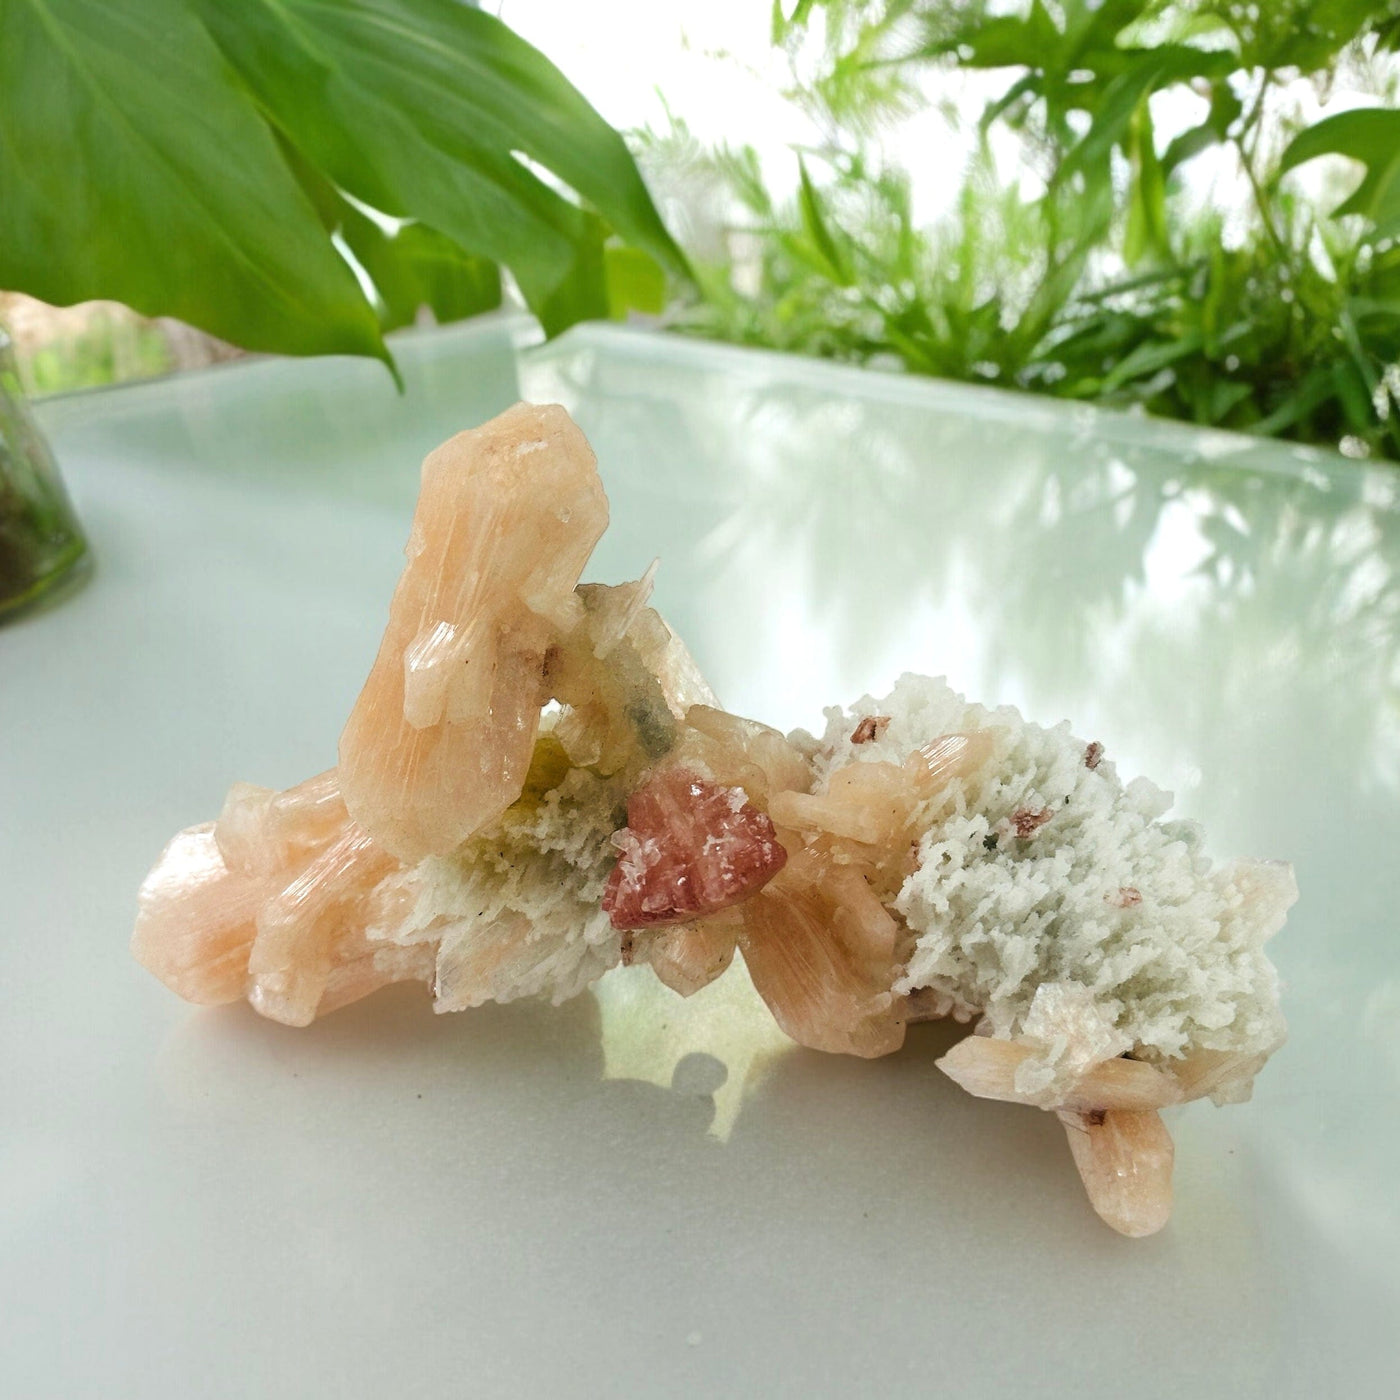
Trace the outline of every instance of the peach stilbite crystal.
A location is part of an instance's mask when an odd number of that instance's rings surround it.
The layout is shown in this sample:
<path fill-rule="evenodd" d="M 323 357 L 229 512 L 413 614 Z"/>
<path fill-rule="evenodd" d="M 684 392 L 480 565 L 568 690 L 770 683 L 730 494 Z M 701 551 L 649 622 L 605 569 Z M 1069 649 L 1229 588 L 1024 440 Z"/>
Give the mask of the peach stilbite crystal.
<path fill-rule="evenodd" d="M 1083 1112 L 1061 1111 L 1058 1116 L 1063 1123 L 1075 1162 L 1094 1210 L 1113 1229 L 1130 1237 L 1144 1237 L 1163 1229 L 1171 1214 L 1174 1144 L 1157 1111 L 1114 1110 Z"/>
<path fill-rule="evenodd" d="M 742 787 L 753 806 L 772 816 L 771 803 L 780 794 L 805 793 L 812 781 L 810 763 L 784 735 L 764 724 L 728 713 L 710 704 L 694 704 L 685 713 L 685 729 L 678 739 L 687 761 L 700 764 L 719 785 Z"/>
<path fill-rule="evenodd" d="M 401 947 L 370 943 L 361 928 L 342 928 L 331 948 L 331 965 L 316 1011 L 317 1019 L 362 999 L 391 984 L 402 982 L 419 982 L 431 985 L 434 978 L 437 948 L 430 943 Z"/>
<path fill-rule="evenodd" d="M 734 958 L 742 917 L 735 908 L 702 920 L 661 928 L 638 942 L 641 948 L 633 953 L 633 960 L 646 961 L 663 984 L 681 996 L 688 997 L 718 978 L 727 970 Z"/>
<path fill-rule="evenodd" d="M 380 879 L 397 864 L 391 856 L 376 847 L 368 834 L 354 823 L 345 822 L 339 835 L 258 911 L 256 937 L 249 958 L 250 1002 L 264 1015 L 289 1025 L 304 1026 L 314 1020 L 331 974 L 337 935 L 347 928 L 365 927 L 364 900 Z"/>
<path fill-rule="evenodd" d="M 744 921 L 739 944 L 754 985 L 786 1034 L 808 1048 L 871 1058 L 889 1053 L 904 1043 L 905 1025 L 898 1003 L 889 990 L 894 977 L 898 928 L 858 870 L 800 851 L 772 884 L 741 906 Z"/>
<path fill-rule="evenodd" d="M 834 846 L 846 859 L 862 863 L 894 888 L 908 871 L 909 844 L 916 816 L 954 781 L 973 774 L 986 763 L 992 752 L 993 735 L 986 733 L 944 735 L 911 751 L 900 764 L 882 760 L 855 762 L 831 772 L 823 789 L 810 793 L 790 789 L 775 793 L 769 809 L 777 823 L 818 837 L 834 838 Z M 880 726 L 861 722 L 852 734 L 852 745 L 874 743 L 884 731 Z"/>
<path fill-rule="evenodd" d="M 244 997 L 248 959 L 256 931 L 256 915 L 271 892 L 267 879 L 229 870 L 219 849 L 212 821 L 180 832 L 171 840 L 141 886 L 137 919 L 131 945 L 135 959 L 184 998 L 198 1004 L 222 1004 Z"/>
<path fill-rule="evenodd" d="M 476 430 L 459 434 L 426 458 L 403 572 L 391 602 L 389 622 L 374 666 L 340 738 L 340 782 L 350 814 L 390 853 L 405 861 L 451 852 L 520 796 L 538 728 L 546 650 L 560 632 L 575 624 L 582 609 L 573 592 L 583 567 L 608 521 L 607 504 L 588 443 L 563 408 L 520 404 Z"/>
<path fill-rule="evenodd" d="M 236 782 L 230 790 L 213 832 L 228 868 L 248 874 L 268 874 L 294 866 L 334 840 L 349 819 L 334 768 L 283 792 Z"/>
<path fill-rule="evenodd" d="M 400 978 L 404 971 L 362 944 L 364 898 L 397 863 L 344 814 L 333 770 L 283 793 L 238 783 L 230 792 L 219 821 L 182 832 L 171 842 L 142 887 L 132 948 L 139 961 L 188 999 L 208 1004 L 247 998 L 263 1014 L 291 1025 L 305 1025 L 328 1009 L 326 995 L 338 1006 Z"/>
<path fill-rule="evenodd" d="M 1098 1109 L 1152 1110 L 1182 1101 L 1185 1095 L 1174 1077 L 1143 1062 L 1117 1057 L 1103 1060 L 1085 1070 L 1052 1103 L 1041 1102 L 1041 1096 L 1016 1088 L 1017 1071 L 1038 1054 L 1036 1046 L 975 1034 L 958 1043 L 936 1062 L 939 1068 L 968 1092 L 980 1097 L 1047 1108 L 1086 1112 Z"/>

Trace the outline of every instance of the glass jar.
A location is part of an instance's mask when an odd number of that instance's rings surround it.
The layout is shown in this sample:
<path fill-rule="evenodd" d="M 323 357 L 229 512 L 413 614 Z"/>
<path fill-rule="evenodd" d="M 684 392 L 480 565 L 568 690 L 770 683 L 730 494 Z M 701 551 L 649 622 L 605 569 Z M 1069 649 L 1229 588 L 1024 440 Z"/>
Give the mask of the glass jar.
<path fill-rule="evenodd" d="M 50 601 L 86 576 L 90 562 L 87 543 L 79 526 L 49 448 L 26 405 L 9 339 L 0 329 L 0 622 L 7 621 L 44 601 Z"/>

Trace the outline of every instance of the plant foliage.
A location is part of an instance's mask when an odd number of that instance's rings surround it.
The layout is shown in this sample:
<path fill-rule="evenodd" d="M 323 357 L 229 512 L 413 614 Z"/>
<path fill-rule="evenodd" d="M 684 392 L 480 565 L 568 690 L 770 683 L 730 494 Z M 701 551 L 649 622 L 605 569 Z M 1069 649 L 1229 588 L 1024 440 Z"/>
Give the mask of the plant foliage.
<path fill-rule="evenodd" d="M 683 127 L 651 140 L 651 159 L 706 166 L 741 211 L 740 226 L 758 235 L 700 270 L 705 295 L 678 314 L 680 328 L 724 338 L 1144 409 L 1160 415 L 1400 457 L 1400 114 L 1390 107 L 1400 16 L 1397 0 L 1039 0 L 995 7 L 982 0 L 816 0 L 774 8 L 774 40 L 792 49 L 821 44 L 820 63 L 793 91 L 828 137 L 803 155 L 797 199 L 780 206 L 766 190 L 753 152 L 700 152 Z M 932 68 L 982 74 L 994 93 L 976 113 L 974 150 L 953 212 L 928 228 L 913 219 L 909 173 L 881 160 L 865 114 L 910 107 Z M 1324 211 L 1303 195 L 1288 173 L 1325 154 L 1361 163 L 1365 175 L 1347 199 Z M 1300 127 L 1294 114 L 1299 87 L 1324 93 L 1341 69 L 1381 101 Z M 1190 173 L 1212 160 L 1245 195 L 1234 211 L 1191 197 Z M 1155 129 L 1163 100 L 1196 114 L 1168 139 Z M 1000 174 L 993 147 L 1010 136 L 1020 153 L 1016 177 Z"/>
<path fill-rule="evenodd" d="M 0 0 L 0 285 L 61 305 L 94 298 L 117 299 L 148 315 L 171 315 L 250 349 L 302 354 L 344 352 L 387 357 L 381 331 L 411 320 L 421 305 L 450 320 L 500 303 L 499 267 L 507 267 L 549 334 L 583 318 L 606 315 L 636 290 L 652 301 L 659 268 L 686 273 L 623 141 L 545 58 L 491 15 L 450 0 Z M 337 245 L 349 250 L 373 290 L 371 298 Z"/>

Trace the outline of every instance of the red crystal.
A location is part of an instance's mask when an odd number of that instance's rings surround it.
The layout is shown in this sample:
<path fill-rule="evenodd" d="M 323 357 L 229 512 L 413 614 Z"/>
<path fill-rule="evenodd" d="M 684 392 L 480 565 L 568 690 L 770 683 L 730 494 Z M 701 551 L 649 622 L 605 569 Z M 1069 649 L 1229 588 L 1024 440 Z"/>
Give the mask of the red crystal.
<path fill-rule="evenodd" d="M 641 929 L 677 923 L 701 917 L 741 902 L 768 882 L 785 864 L 787 855 L 769 818 L 750 804 L 742 787 L 722 787 L 681 768 L 657 774 L 629 797 L 628 826 L 615 833 L 612 841 L 622 852 L 605 889 L 602 906 L 617 929 Z"/>

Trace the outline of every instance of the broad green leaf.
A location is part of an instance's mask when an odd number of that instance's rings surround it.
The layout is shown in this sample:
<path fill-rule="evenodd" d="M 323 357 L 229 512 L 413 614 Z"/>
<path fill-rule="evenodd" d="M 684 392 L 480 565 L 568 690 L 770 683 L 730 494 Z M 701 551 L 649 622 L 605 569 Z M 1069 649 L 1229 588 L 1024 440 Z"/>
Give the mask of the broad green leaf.
<path fill-rule="evenodd" d="M 639 249 L 609 244 L 604 250 L 610 312 L 614 318 L 620 319 L 633 310 L 658 315 L 664 308 L 666 300 L 666 279 L 664 269 L 648 254 Z"/>
<path fill-rule="evenodd" d="M 146 315 L 171 315 L 250 349 L 299 354 L 346 352 L 387 357 L 372 310 L 345 261 L 336 253 L 252 101 L 202 27 L 179 0 L 144 0 L 138 5 L 95 0 L 0 0 L 0 284 L 61 305 L 100 297 L 122 301 Z"/>
<path fill-rule="evenodd" d="M 550 334 L 583 317 L 608 314 L 602 250 L 607 225 L 682 275 L 689 270 L 658 216 L 627 147 L 552 64 L 491 15 L 448 0 L 191 0 L 221 47 L 255 93 L 273 122 L 338 186 L 372 208 L 433 227 L 469 252 L 508 266 Z M 529 163 L 545 169 L 597 208 L 602 219 L 561 196 Z"/>
<path fill-rule="evenodd" d="M 448 237 L 422 224 L 409 224 L 391 234 L 347 202 L 339 229 L 348 247 L 373 282 L 381 303 L 380 320 L 385 332 L 414 322 L 420 310 L 426 306 L 440 325 L 453 322 L 499 307 L 502 296 L 500 274 L 494 262 L 467 253 Z"/>
<path fill-rule="evenodd" d="M 1073 63 L 1081 63 L 1095 50 L 1122 46 L 1122 35 L 1147 12 L 1158 9 L 1157 0 L 1062 0 L 1065 16 L 1066 57 Z"/>
<path fill-rule="evenodd" d="M 583 223 L 571 259 L 562 276 L 550 283 L 532 282 L 520 270 L 515 273 L 522 292 L 538 317 L 547 335 L 552 336 L 583 320 L 607 318 L 610 314 L 604 251 L 608 234 L 602 220 L 588 211 L 582 211 Z"/>
<path fill-rule="evenodd" d="M 1378 237 L 1400 229 L 1400 111 L 1373 108 L 1349 111 L 1326 118 L 1299 134 L 1285 150 L 1279 166 L 1280 174 L 1325 154 L 1336 154 L 1360 161 L 1366 166 L 1366 175 L 1351 196 L 1332 211 L 1334 218 L 1357 213 L 1370 221 Z"/>
<path fill-rule="evenodd" d="M 502 298 L 500 271 L 494 263 L 466 252 L 451 240 L 423 224 L 409 224 L 392 233 L 352 203 L 279 134 L 278 144 L 286 161 L 308 195 L 328 234 L 338 234 L 375 287 L 380 325 L 386 331 L 414 322 L 421 308 L 428 307 L 441 325 L 499 307 Z"/>

